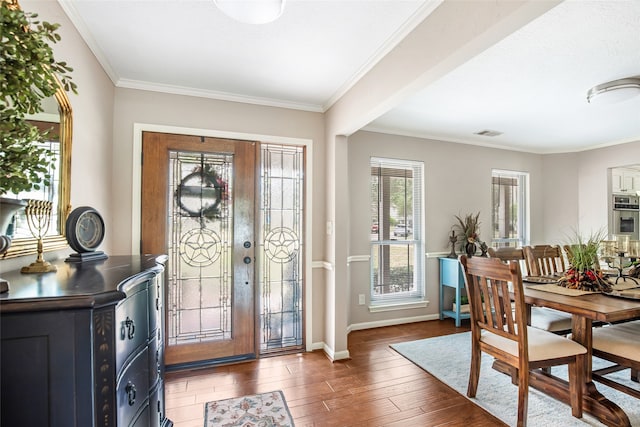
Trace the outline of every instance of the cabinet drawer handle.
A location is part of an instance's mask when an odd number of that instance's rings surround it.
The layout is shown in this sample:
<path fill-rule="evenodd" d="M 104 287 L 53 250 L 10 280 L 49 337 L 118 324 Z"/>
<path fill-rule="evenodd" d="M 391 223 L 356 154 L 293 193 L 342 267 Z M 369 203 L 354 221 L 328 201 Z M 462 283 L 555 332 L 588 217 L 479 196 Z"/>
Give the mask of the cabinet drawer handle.
<path fill-rule="evenodd" d="M 135 327 L 134 321 L 127 316 L 126 320 L 122 323 L 121 332 L 121 339 L 124 340 L 126 336 L 129 340 L 134 339 Z"/>
<path fill-rule="evenodd" d="M 129 406 L 133 406 L 135 404 L 136 392 L 136 388 L 135 386 L 132 382 L 128 382 L 127 386 L 126 386 L 125 390 L 127 394 L 128 402 Z"/>

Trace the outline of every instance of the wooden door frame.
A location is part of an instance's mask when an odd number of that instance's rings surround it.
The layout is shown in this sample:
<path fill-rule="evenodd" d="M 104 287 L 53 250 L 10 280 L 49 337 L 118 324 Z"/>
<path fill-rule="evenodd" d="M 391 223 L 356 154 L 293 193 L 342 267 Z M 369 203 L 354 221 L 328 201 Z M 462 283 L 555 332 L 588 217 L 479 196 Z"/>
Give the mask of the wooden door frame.
<path fill-rule="evenodd" d="M 142 132 L 151 132 L 170 133 L 184 135 L 198 135 L 225 139 L 256 140 L 266 143 L 304 146 L 306 151 L 305 172 L 305 183 L 304 214 L 306 247 L 304 258 L 305 267 L 304 274 L 305 279 L 304 292 L 304 325 L 305 347 L 306 351 L 320 350 L 325 348 L 323 342 L 313 343 L 313 313 L 312 296 L 313 292 L 312 279 L 313 275 L 312 269 L 326 269 L 331 267 L 324 261 L 312 261 L 313 236 L 312 232 L 313 220 L 312 212 L 313 188 L 313 140 L 304 138 L 295 138 L 282 136 L 195 128 L 190 128 L 142 123 L 133 123 L 131 216 L 131 254 L 140 254 L 141 226 L 141 189 L 142 167 Z"/>
<path fill-rule="evenodd" d="M 250 245 L 248 249 L 243 243 L 255 241 L 256 224 L 255 220 L 256 186 L 258 179 L 256 162 L 259 146 L 258 142 L 152 132 L 146 132 L 143 136 L 143 151 L 144 161 L 142 178 L 144 186 L 143 199 L 144 203 L 142 229 L 143 240 L 141 246 L 145 253 L 156 253 L 166 250 L 168 234 L 166 214 L 171 211 L 168 204 L 173 197 L 158 197 L 159 194 L 166 194 L 171 185 L 170 161 L 172 152 L 182 153 L 199 158 L 201 153 L 208 153 L 213 159 L 220 155 L 233 157 L 230 180 L 233 184 L 233 188 L 231 245 L 232 273 L 228 284 L 231 297 L 231 328 L 229 337 L 170 345 L 165 341 L 165 361 L 173 366 L 196 366 L 217 361 L 233 361 L 257 358 L 256 329 L 257 288 L 255 280 L 256 268 L 252 260 L 255 256 L 255 249 Z M 165 313 L 165 325 L 169 324 L 168 313 Z M 179 268 L 170 261 L 168 266 Z M 169 294 L 165 300 L 170 301 Z"/>

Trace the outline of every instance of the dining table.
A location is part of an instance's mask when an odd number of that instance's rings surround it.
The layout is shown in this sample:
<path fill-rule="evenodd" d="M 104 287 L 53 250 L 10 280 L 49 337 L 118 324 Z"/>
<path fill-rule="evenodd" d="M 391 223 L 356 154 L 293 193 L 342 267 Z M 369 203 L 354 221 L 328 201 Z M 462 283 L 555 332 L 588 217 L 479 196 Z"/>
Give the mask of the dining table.
<path fill-rule="evenodd" d="M 618 405 L 601 394 L 594 383 L 592 375 L 592 330 L 594 322 L 611 323 L 627 321 L 640 318 L 640 300 L 623 298 L 602 293 L 590 293 L 578 295 L 571 295 L 543 290 L 544 286 L 537 286 L 532 283 L 523 282 L 524 286 L 524 297 L 529 316 L 531 306 L 547 307 L 571 314 L 572 318 L 572 326 L 571 339 L 583 345 L 587 350 L 587 360 L 585 364 L 583 391 L 583 411 L 593 416 L 606 425 L 619 427 L 631 425 L 628 416 Z M 539 390 L 565 403 L 569 404 L 569 389 L 567 381 L 552 375 L 549 371 L 537 370 L 531 372 L 530 385 Z"/>

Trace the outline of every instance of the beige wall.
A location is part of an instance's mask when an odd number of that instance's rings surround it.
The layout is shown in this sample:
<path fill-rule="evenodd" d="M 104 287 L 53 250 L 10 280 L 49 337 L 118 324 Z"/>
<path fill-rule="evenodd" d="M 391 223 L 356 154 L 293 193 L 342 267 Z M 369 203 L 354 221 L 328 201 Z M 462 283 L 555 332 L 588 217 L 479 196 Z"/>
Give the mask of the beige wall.
<path fill-rule="evenodd" d="M 410 320 L 435 317 L 439 312 L 438 256 L 445 256 L 449 253 L 448 237 L 456 215 L 480 212 L 481 238 L 489 239 L 488 233 L 491 222 L 491 172 L 492 168 L 529 172 L 532 204 L 532 235 L 543 234 L 542 211 L 539 201 L 544 200 L 542 164 L 543 156 L 534 154 L 383 134 L 363 131 L 356 133 L 349 138 L 349 188 L 350 256 L 361 260 L 370 254 L 370 219 L 369 162 L 371 156 L 422 161 L 424 166 L 426 294 L 429 304 L 427 308 L 404 309 L 379 313 L 369 313 L 368 305 L 358 305 L 358 294 L 365 294 L 369 303 L 369 283 L 370 267 L 368 261 L 349 262 L 349 273 L 351 292 L 349 302 L 350 319 L 349 324 L 359 328 L 372 324 L 384 324 L 394 319 Z"/>
<path fill-rule="evenodd" d="M 551 242 L 562 243 L 577 230 L 584 236 L 602 229 L 608 230 L 610 215 L 610 168 L 640 163 L 640 140 L 627 143 L 574 153 L 544 155 L 543 160 L 544 197 L 543 225 L 544 233 L 536 237 L 533 243 Z"/>
<path fill-rule="evenodd" d="M 543 156 L 543 172 L 540 178 L 544 188 L 544 196 L 541 200 L 542 208 L 543 233 L 532 236 L 532 244 L 564 244 L 580 226 L 579 221 L 579 195 L 577 190 L 579 182 L 578 154 L 574 153 L 569 153 Z M 605 199 L 604 193 L 598 197 Z"/>
<path fill-rule="evenodd" d="M 608 168 L 636 163 L 640 157 L 640 141 L 577 153 L 540 155 L 415 138 L 361 131 L 349 137 L 348 181 L 349 205 L 349 258 L 357 260 L 348 263 L 349 297 L 347 305 L 349 329 L 357 329 L 437 317 L 439 300 L 438 256 L 446 255 L 449 251 L 447 236 L 454 222 L 453 215 L 480 211 L 481 237 L 485 237 L 491 222 L 490 176 L 492 168 L 528 172 L 530 176 L 531 244 L 549 243 L 564 244 L 577 230 L 584 234 L 607 227 L 609 207 L 608 180 Z M 427 308 L 401 310 L 379 313 L 370 313 L 367 305 L 358 305 L 358 294 L 365 294 L 369 303 L 370 264 L 366 259 L 370 252 L 369 160 L 372 156 L 423 161 L 425 166 L 425 187 L 426 299 L 430 302 Z"/>
<path fill-rule="evenodd" d="M 247 104 L 129 89 L 117 88 L 115 102 L 113 155 L 119 160 L 113 165 L 112 175 L 114 182 L 112 215 L 118 218 L 118 228 L 115 232 L 114 253 L 129 253 L 132 249 L 132 232 L 139 224 L 133 223 L 133 200 L 140 195 L 134 193 L 134 177 L 131 170 L 135 165 L 134 158 L 139 159 L 140 147 L 134 147 L 134 124 L 144 128 L 165 127 L 168 132 L 215 136 L 232 135 L 236 138 L 255 139 L 265 142 L 276 142 L 286 140 L 294 143 L 298 140 L 311 141 L 312 170 L 320 171 L 324 169 L 324 127 L 322 114 Z M 323 216 L 320 212 L 324 209 L 324 183 L 322 179 L 314 179 L 311 197 L 314 211 L 312 259 L 322 260 L 324 228 L 322 224 Z"/>

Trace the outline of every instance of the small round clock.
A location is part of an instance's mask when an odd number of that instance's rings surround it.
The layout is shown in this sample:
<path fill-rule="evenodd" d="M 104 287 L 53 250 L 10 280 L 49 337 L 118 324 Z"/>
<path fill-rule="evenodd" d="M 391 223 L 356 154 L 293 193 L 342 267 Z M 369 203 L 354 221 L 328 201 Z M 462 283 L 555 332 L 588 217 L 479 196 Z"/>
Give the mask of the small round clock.
<path fill-rule="evenodd" d="M 99 212 L 92 207 L 84 206 L 74 209 L 68 216 L 66 222 L 66 238 L 71 248 L 80 254 L 94 252 L 101 243 L 105 235 L 105 227 L 103 219 Z"/>

